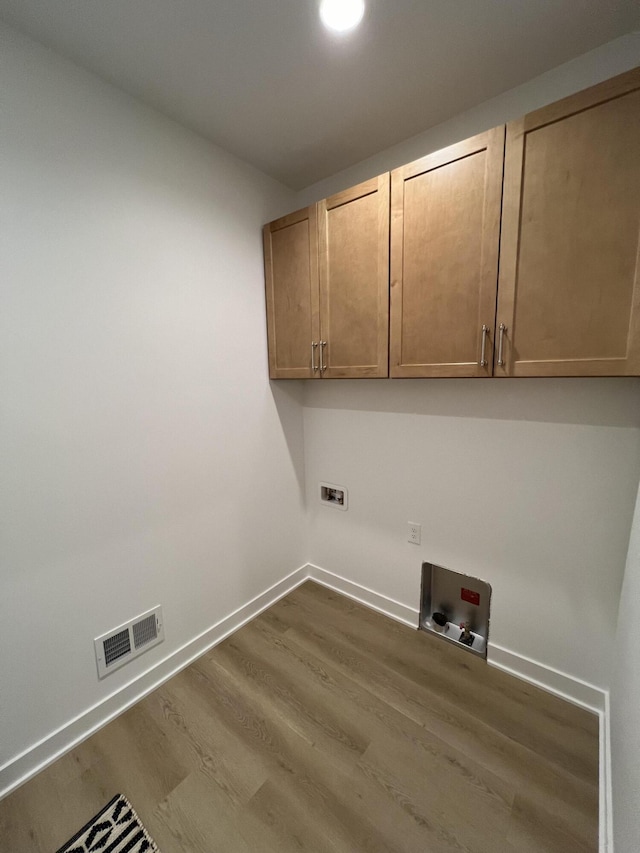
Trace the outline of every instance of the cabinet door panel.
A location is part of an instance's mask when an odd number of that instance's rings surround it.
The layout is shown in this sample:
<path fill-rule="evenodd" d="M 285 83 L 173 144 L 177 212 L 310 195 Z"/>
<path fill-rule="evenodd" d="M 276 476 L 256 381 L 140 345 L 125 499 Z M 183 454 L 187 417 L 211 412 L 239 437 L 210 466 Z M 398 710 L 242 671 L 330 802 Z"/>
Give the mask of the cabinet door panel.
<path fill-rule="evenodd" d="M 504 345 L 505 366 L 496 368 L 496 375 L 622 375 L 640 372 L 640 289 L 638 262 L 640 231 L 640 73 L 636 71 L 581 93 L 510 124 L 507 130 L 505 188 L 498 321 L 507 327 Z"/>
<path fill-rule="evenodd" d="M 499 230 L 504 143 L 504 127 L 487 132 L 392 172 L 391 279 L 391 376 L 411 376 L 485 376 L 491 373 L 498 263 Z M 481 365 L 483 324 L 489 330 L 485 342 L 485 365 Z"/>
<path fill-rule="evenodd" d="M 289 215 L 265 226 L 264 239 L 267 321 L 269 348 L 269 370 L 271 378 L 313 378 L 319 375 L 319 370 L 312 370 L 312 342 L 319 342 L 318 272 L 317 261 L 317 218 L 315 206 Z M 317 349 L 314 361 L 317 366 L 319 357 Z"/>
<path fill-rule="evenodd" d="M 322 355 L 325 366 L 323 376 L 329 378 L 362 377 L 384 377 L 388 375 L 389 205 L 389 173 L 357 186 L 319 203 L 319 252 L 321 337 L 326 343 Z"/>

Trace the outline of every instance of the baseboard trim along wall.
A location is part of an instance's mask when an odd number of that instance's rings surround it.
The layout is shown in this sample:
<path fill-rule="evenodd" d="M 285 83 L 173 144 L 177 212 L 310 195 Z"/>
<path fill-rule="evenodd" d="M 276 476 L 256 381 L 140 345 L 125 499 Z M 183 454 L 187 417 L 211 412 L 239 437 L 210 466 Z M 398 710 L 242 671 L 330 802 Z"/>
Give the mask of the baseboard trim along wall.
<path fill-rule="evenodd" d="M 418 627 L 419 611 L 357 583 L 312 564 L 305 564 L 162 660 L 118 691 L 76 717 L 4 765 L 0 769 L 0 799 L 94 733 L 198 658 L 307 580 L 312 580 L 414 629 Z M 489 642 L 488 663 L 538 687 L 598 714 L 600 719 L 600 853 L 613 853 L 609 713 L 609 692 L 497 645 Z"/>
<path fill-rule="evenodd" d="M 610 693 L 606 690 L 604 708 L 600 715 L 599 747 L 600 751 L 599 764 L 599 853 L 614 853 L 613 822 L 613 797 L 612 786 L 610 714 Z"/>
<path fill-rule="evenodd" d="M 359 584 L 344 578 L 310 563 L 307 567 L 309 579 L 313 580 L 362 604 L 410 627 L 417 629 L 419 621 L 419 610 L 408 606 L 396 601 Z"/>
<path fill-rule="evenodd" d="M 493 666 L 598 715 L 600 722 L 599 749 L 599 853 L 614 853 L 613 840 L 609 692 L 546 665 L 490 642 L 488 648 L 488 663 Z M 308 565 L 308 578 L 411 627 L 417 628 L 419 620 L 419 611 L 314 565 Z"/>
<path fill-rule="evenodd" d="M 489 642 L 488 653 L 488 663 L 536 686 L 595 713 L 604 712 L 606 692 L 602 689 L 534 660 Z M 418 628 L 419 618 L 419 611 L 350 580 L 344 578 L 310 563 L 307 567 L 309 578 L 402 623 L 414 628 Z"/>
<path fill-rule="evenodd" d="M 309 573 L 306 565 L 296 570 L 175 651 L 117 691 L 87 710 L 0 767 L 0 799 L 6 795 L 104 726 L 212 648 L 308 579 Z"/>
<path fill-rule="evenodd" d="M 520 654 L 516 653 L 489 641 L 488 650 L 488 663 L 493 666 L 526 681 L 574 704 L 596 713 L 602 713 L 605 708 L 606 691 L 593 685 Z"/>

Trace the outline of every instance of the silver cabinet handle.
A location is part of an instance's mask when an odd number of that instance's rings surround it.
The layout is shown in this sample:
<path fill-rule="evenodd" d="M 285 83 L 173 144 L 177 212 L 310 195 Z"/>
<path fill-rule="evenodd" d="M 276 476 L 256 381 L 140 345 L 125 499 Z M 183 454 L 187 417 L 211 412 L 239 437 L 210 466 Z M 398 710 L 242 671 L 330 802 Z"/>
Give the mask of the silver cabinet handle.
<path fill-rule="evenodd" d="M 311 344 L 311 365 L 314 372 L 318 370 L 318 367 L 315 360 L 315 353 L 318 346 L 317 342 L 313 341 Z"/>
<path fill-rule="evenodd" d="M 481 358 L 479 362 L 479 366 L 483 367 L 487 366 L 486 355 L 486 344 L 489 328 L 483 323 L 482 330 Z"/>
<path fill-rule="evenodd" d="M 499 341 L 498 356 L 497 365 L 501 367 L 505 364 L 503 357 L 503 345 L 504 335 L 507 330 L 506 324 L 501 323 L 499 327 Z"/>
<path fill-rule="evenodd" d="M 327 345 L 327 341 L 320 341 L 321 354 L 320 357 L 320 371 L 323 372 L 328 368 L 325 361 L 325 349 Z"/>

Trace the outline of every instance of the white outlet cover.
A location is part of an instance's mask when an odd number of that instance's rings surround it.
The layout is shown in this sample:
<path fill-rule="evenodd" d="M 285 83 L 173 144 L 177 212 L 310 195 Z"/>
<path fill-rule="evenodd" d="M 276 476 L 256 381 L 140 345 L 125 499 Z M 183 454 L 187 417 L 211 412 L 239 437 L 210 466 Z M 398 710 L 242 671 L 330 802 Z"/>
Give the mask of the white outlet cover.
<path fill-rule="evenodd" d="M 412 544 L 421 544 L 421 524 L 411 522 L 407 522 L 407 541 Z"/>

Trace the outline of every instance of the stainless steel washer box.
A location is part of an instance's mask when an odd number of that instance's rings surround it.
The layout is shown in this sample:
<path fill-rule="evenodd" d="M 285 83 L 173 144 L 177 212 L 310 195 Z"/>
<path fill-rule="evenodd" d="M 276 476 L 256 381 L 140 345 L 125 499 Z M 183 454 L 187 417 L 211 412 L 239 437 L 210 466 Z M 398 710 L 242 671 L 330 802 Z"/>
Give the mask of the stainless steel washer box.
<path fill-rule="evenodd" d="M 419 627 L 478 656 L 486 659 L 490 620 L 491 586 L 486 581 L 433 564 L 425 562 L 422 566 L 422 577 L 420 623 Z M 463 631 L 460 626 L 468 623 L 473 639 L 472 645 L 468 645 L 460 641 Z M 443 613 L 446 617 L 446 625 L 442 627 L 435 623 L 432 617 L 434 613 Z"/>

